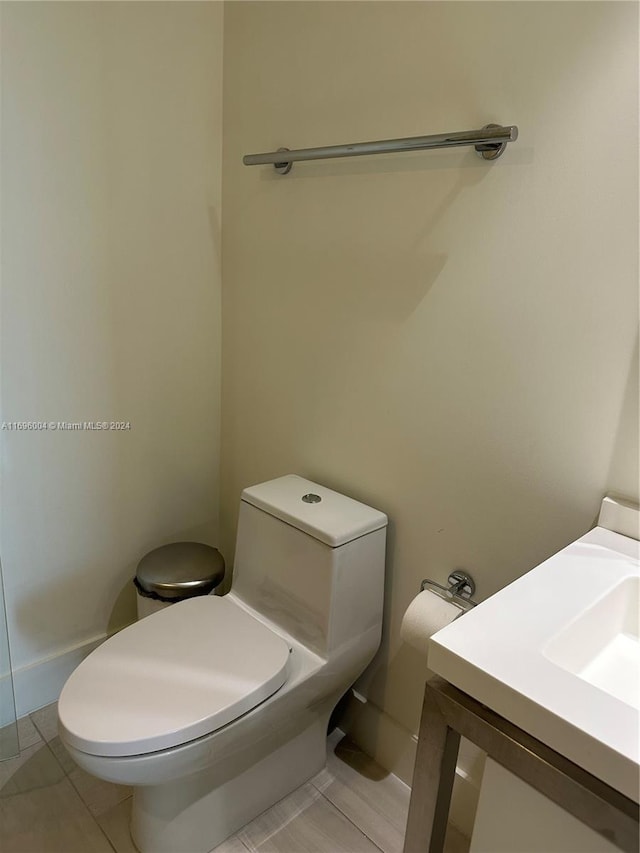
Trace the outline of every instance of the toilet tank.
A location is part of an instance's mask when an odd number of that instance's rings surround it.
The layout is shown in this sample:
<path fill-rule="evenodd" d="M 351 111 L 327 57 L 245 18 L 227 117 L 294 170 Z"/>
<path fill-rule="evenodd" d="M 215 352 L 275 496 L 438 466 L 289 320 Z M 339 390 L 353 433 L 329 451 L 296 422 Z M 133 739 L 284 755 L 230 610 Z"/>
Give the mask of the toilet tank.
<path fill-rule="evenodd" d="M 296 475 L 288 475 L 245 489 L 241 496 L 232 591 L 235 595 L 317 653 L 327 656 L 368 632 L 381 634 L 383 608 L 385 549 L 387 518 L 384 513 Z"/>

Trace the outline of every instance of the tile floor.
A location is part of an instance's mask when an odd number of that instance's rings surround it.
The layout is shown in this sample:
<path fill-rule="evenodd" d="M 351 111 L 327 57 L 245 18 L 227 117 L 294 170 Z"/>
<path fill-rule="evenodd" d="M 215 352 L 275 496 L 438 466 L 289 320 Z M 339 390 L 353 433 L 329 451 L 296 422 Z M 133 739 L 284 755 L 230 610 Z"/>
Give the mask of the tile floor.
<path fill-rule="evenodd" d="M 137 853 L 129 835 L 128 826 L 132 789 L 96 780 L 76 766 L 63 747 L 57 735 L 55 703 L 19 721 L 20 756 L 0 763 L 0 850 L 9 853 Z M 401 853 L 410 792 L 408 787 L 384 770 L 337 731 L 329 739 L 328 762 L 326 768 L 310 781 L 258 817 L 216 849 L 216 853 L 370 853 Z M 467 853 L 469 842 L 451 826 L 447 839 L 447 853 Z"/>

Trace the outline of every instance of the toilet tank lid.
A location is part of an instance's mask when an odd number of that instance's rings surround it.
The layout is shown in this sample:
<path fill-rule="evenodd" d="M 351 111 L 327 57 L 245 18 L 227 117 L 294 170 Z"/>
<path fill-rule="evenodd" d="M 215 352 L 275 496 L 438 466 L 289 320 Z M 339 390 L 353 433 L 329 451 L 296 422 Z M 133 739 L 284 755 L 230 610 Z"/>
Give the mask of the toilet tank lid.
<path fill-rule="evenodd" d="M 296 475 L 291 474 L 246 488 L 242 493 L 241 500 L 258 508 L 308 534 L 331 547 L 338 547 L 364 535 L 386 527 L 388 520 L 385 514 L 366 505 L 325 487 Z"/>

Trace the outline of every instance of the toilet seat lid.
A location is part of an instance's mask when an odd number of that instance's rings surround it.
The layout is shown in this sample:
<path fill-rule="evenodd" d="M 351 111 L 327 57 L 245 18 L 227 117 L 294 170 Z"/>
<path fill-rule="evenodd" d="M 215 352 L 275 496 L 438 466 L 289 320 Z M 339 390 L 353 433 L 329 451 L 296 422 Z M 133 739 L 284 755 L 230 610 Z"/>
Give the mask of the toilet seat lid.
<path fill-rule="evenodd" d="M 231 600 L 211 595 L 184 600 L 145 618 L 110 638 L 87 657 L 70 676 L 60 696 L 58 711 L 63 737 L 70 745 L 90 754 L 105 756 L 126 756 L 144 754 L 182 744 L 217 730 L 253 708 L 278 690 L 286 680 L 290 649 L 285 641 Z"/>

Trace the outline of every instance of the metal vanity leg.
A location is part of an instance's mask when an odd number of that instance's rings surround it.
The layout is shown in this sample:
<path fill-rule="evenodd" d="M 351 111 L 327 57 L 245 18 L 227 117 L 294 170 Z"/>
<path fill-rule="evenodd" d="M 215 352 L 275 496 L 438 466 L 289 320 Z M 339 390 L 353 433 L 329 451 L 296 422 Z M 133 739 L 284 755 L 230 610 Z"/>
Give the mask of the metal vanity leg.
<path fill-rule="evenodd" d="M 461 734 L 448 726 L 439 706 L 436 692 L 427 683 L 425 691 L 407 826 L 403 853 L 442 853 L 444 844 Z"/>

